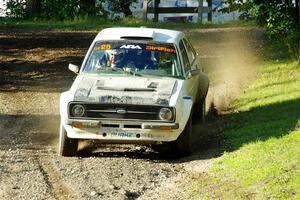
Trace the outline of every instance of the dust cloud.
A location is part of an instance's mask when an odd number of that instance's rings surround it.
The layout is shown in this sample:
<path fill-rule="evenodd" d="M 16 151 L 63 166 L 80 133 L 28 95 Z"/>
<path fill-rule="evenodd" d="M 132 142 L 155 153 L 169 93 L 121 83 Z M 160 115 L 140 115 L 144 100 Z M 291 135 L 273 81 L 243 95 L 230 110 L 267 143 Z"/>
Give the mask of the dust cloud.
<path fill-rule="evenodd" d="M 252 80 L 256 77 L 257 69 L 257 64 L 259 61 L 257 54 L 257 50 L 261 47 L 262 37 L 262 31 L 257 29 L 245 28 L 224 28 L 220 29 L 207 29 L 190 32 L 188 35 L 191 41 L 199 55 L 200 63 L 209 77 L 210 81 L 210 86 L 207 98 L 206 107 L 208 112 L 212 112 L 215 114 L 219 114 L 225 112 L 229 109 L 232 102 L 234 100 L 240 95 L 250 82 Z"/>

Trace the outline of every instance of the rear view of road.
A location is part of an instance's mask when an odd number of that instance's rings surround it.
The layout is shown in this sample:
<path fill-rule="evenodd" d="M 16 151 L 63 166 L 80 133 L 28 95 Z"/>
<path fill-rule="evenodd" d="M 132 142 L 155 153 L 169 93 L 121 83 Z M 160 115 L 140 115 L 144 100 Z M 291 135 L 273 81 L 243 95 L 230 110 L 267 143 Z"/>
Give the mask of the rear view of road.
<path fill-rule="evenodd" d="M 76 158 L 65 158 L 57 155 L 58 132 L 59 123 L 58 102 L 60 93 L 68 89 L 73 81 L 74 75 L 67 70 L 68 63 L 80 64 L 86 51 L 97 32 L 71 32 L 39 31 L 11 28 L 1 28 L 0 33 L 0 199 L 168 199 L 181 198 L 180 187 L 186 184 L 190 173 L 207 171 L 214 159 L 221 153 L 219 147 L 222 130 L 223 122 L 221 117 L 214 117 L 215 114 L 221 114 L 227 110 L 230 103 L 243 89 L 254 76 L 256 59 L 252 51 L 260 46 L 261 30 L 246 28 L 207 29 L 185 31 L 199 54 L 202 63 L 211 80 L 211 85 L 208 96 L 207 106 L 210 110 L 210 118 L 205 126 L 197 123 L 193 127 L 194 136 L 197 136 L 194 143 L 195 151 L 191 156 L 177 160 L 166 159 L 148 147 L 125 145 L 103 145 L 95 142 L 81 144 L 81 156 Z M 86 153 L 86 150 L 93 150 L 93 153 Z"/>

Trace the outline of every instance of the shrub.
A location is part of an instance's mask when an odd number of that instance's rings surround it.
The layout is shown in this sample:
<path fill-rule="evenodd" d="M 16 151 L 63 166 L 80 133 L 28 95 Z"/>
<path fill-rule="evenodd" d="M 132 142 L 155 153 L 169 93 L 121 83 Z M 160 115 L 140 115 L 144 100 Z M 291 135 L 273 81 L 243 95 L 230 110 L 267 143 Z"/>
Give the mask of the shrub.
<path fill-rule="evenodd" d="M 50 19 L 54 20 L 58 20 L 73 19 L 79 12 L 79 0 L 42 0 L 41 5 L 41 17 L 44 19 L 50 20 Z"/>
<path fill-rule="evenodd" d="M 299 63 L 298 64 L 300 65 L 300 35 L 300 31 L 298 30 L 299 31 L 295 31 L 288 36 L 286 37 L 284 41 L 288 48 L 289 52 L 293 59 L 298 59 Z"/>
<path fill-rule="evenodd" d="M 266 24 L 267 30 L 267 36 L 272 39 L 276 39 L 289 36 L 290 34 L 294 32 L 297 27 L 296 21 L 295 10 L 295 9 L 292 4 L 286 3 L 279 4 L 273 3 L 275 4 L 270 4 L 267 10 L 268 14 L 265 18 L 259 19 L 264 22 L 262 24 Z"/>

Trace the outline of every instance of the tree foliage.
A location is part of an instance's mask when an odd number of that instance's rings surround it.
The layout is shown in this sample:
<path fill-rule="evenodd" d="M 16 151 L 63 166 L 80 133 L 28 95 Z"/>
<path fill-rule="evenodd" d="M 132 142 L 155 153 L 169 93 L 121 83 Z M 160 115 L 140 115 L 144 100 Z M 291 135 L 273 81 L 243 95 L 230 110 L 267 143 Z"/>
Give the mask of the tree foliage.
<path fill-rule="evenodd" d="M 40 16 L 44 19 L 62 20 L 69 19 L 74 19 L 74 18 L 79 12 L 79 0 L 63 0 L 65 1 L 59 0 L 42 0 L 41 3 L 41 11 Z"/>
<path fill-rule="evenodd" d="M 9 0 L 7 4 L 7 14 L 8 16 L 20 19 L 29 18 L 39 18 L 49 20 L 71 20 L 79 16 L 90 16 L 107 17 L 107 12 L 104 8 L 103 4 L 107 4 L 110 9 L 115 13 L 124 13 L 125 16 L 132 16 L 132 13 L 130 9 L 131 4 L 137 1 L 137 0 L 80 0 Z"/>
<path fill-rule="evenodd" d="M 288 48 L 292 56 L 298 57 L 299 63 L 300 66 L 300 34 L 299 27 L 300 29 L 299 8 L 299 0 L 245 0 L 223 0 L 228 6 L 219 10 L 223 12 L 239 11 L 241 12 L 240 19 L 256 19 L 259 25 L 266 27 L 266 34 L 269 39 L 274 43 L 278 41 L 284 42 Z"/>
<path fill-rule="evenodd" d="M 11 0 L 7 2 L 6 7 L 6 14 L 11 17 L 13 17 L 19 19 L 25 18 L 26 14 L 26 1 L 24 0 Z"/>
<path fill-rule="evenodd" d="M 295 4 L 292 0 L 246 0 L 248 1 L 240 0 L 224 0 L 222 1 L 228 5 L 226 8 L 220 9 L 220 11 L 225 12 L 237 11 L 237 10 L 241 12 L 240 19 L 255 19 L 261 25 L 267 27 L 267 34 L 270 38 L 279 37 L 277 38 L 288 36 L 292 32 L 294 32 L 297 27 L 297 10 Z"/>
<path fill-rule="evenodd" d="M 40 17 L 43 19 L 66 20 L 71 20 L 77 17 L 84 16 L 91 16 L 106 17 L 106 11 L 103 9 L 102 4 L 96 4 L 95 0 L 41 0 L 41 10 Z"/>

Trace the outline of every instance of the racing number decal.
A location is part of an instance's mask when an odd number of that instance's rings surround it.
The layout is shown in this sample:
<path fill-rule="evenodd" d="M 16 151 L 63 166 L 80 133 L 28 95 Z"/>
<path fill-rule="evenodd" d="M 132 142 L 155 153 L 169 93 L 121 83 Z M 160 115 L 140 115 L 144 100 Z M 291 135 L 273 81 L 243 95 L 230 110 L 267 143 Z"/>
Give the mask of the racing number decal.
<path fill-rule="evenodd" d="M 99 46 L 94 48 L 95 51 L 102 50 L 110 50 L 112 48 L 111 45 L 112 44 L 102 44 Z"/>

